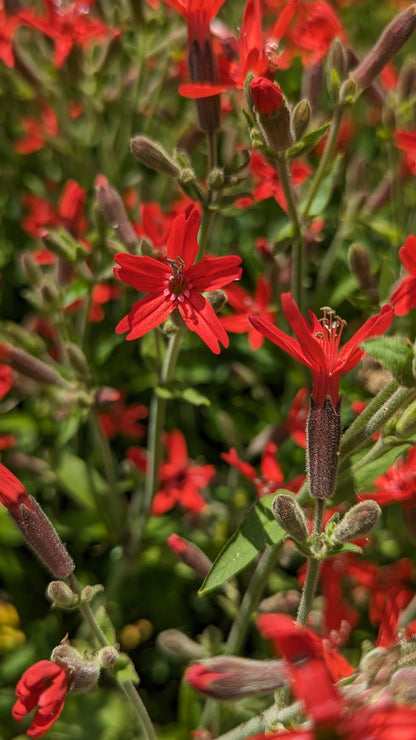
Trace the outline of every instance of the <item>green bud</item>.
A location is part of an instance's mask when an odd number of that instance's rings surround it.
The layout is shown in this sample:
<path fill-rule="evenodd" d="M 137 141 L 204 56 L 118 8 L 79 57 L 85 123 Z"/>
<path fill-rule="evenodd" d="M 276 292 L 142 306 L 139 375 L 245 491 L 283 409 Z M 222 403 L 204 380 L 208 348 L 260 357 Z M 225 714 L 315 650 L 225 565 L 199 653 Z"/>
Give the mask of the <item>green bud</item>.
<path fill-rule="evenodd" d="M 214 168 L 209 172 L 207 180 L 208 188 L 213 191 L 220 191 L 224 187 L 225 181 L 224 173 L 222 169 L 218 168 Z"/>
<path fill-rule="evenodd" d="M 111 669 L 118 661 L 120 657 L 120 653 L 115 647 L 111 646 L 106 646 L 99 650 L 96 657 L 100 664 L 102 668 Z"/>
<path fill-rule="evenodd" d="M 142 135 L 139 135 L 130 140 L 130 148 L 132 152 L 140 162 L 144 164 L 151 169 L 176 179 L 179 173 L 179 167 L 171 157 L 166 152 L 161 145 Z"/>
<path fill-rule="evenodd" d="M 357 86 L 355 81 L 352 78 L 345 81 L 342 85 L 340 90 L 339 101 L 342 105 L 349 106 L 353 105 L 354 103 L 357 92 Z"/>
<path fill-rule="evenodd" d="M 297 141 L 302 137 L 309 123 L 311 112 L 311 107 L 308 99 L 304 98 L 295 106 L 291 116 L 291 127 L 294 139 Z"/>
<path fill-rule="evenodd" d="M 211 304 L 214 309 L 215 313 L 217 313 L 223 308 L 227 301 L 227 295 L 222 289 L 218 289 L 213 291 L 207 292 L 203 294 L 207 301 Z"/>
<path fill-rule="evenodd" d="M 304 542 L 309 536 L 309 532 L 305 515 L 301 507 L 293 496 L 286 494 L 278 494 L 274 499 L 272 503 L 272 512 L 274 517 L 278 523 L 287 533 L 291 537 L 298 542 Z"/>
<path fill-rule="evenodd" d="M 69 342 L 65 344 L 65 347 L 69 361 L 72 367 L 79 377 L 85 381 L 90 379 L 91 375 L 87 360 L 84 354 L 80 348 L 74 343 Z"/>
<path fill-rule="evenodd" d="M 47 588 L 47 596 L 52 602 L 54 607 L 65 609 L 72 609 L 79 603 L 79 599 L 78 595 L 74 593 L 68 585 L 62 581 L 51 581 Z"/>
<path fill-rule="evenodd" d="M 381 508 L 375 501 L 370 500 L 360 502 L 349 509 L 345 514 L 343 518 L 333 531 L 331 539 L 335 544 L 341 544 L 349 542 L 366 535 L 372 530 L 377 523 L 381 513 Z"/>
<path fill-rule="evenodd" d="M 395 426 L 395 432 L 401 437 L 407 438 L 411 435 L 416 431 L 416 399 L 408 407 L 401 411 L 398 419 Z"/>

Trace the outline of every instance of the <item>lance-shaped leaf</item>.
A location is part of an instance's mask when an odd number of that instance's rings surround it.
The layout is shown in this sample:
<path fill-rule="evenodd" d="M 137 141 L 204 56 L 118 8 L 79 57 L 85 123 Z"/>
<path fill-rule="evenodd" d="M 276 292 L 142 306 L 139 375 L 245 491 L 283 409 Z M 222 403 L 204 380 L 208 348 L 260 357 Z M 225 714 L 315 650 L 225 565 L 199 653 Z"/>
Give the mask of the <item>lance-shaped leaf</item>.
<path fill-rule="evenodd" d="M 388 369 L 400 384 L 407 387 L 413 387 L 416 383 L 416 379 L 413 371 L 414 355 L 414 348 L 408 340 L 402 337 L 378 337 L 367 339 L 362 343 L 366 352 L 372 356 Z"/>

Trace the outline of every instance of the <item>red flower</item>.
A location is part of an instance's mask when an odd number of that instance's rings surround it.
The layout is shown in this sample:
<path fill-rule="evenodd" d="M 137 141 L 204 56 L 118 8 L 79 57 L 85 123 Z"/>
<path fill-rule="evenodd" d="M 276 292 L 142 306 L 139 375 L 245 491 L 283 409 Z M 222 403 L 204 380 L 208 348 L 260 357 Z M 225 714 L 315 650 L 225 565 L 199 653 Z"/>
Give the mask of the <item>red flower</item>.
<path fill-rule="evenodd" d="M 63 65 L 74 46 L 79 45 L 84 49 L 92 39 L 102 42 L 111 36 L 118 35 L 118 31 L 112 30 L 100 22 L 88 19 L 89 9 L 95 0 L 74 0 L 63 5 L 55 0 L 44 0 L 46 8 L 46 17 L 38 17 L 30 10 L 21 12 L 20 16 L 25 25 L 38 30 L 53 39 L 55 47 L 53 62 L 58 69 Z"/>
<path fill-rule="evenodd" d="M 8 509 L 12 516 L 16 514 L 22 504 L 27 508 L 32 508 L 32 504 L 25 488 L 21 482 L 2 464 L 0 462 L 0 503 Z"/>
<path fill-rule="evenodd" d="M 359 500 L 373 499 L 381 506 L 396 502 L 402 502 L 405 504 L 411 504 L 416 502 L 416 447 L 412 447 L 408 452 L 406 457 L 398 460 L 382 475 L 377 478 L 374 483 L 375 489 L 369 493 L 362 493 L 357 496 Z"/>
<path fill-rule="evenodd" d="M 230 465 L 237 469 L 242 475 L 253 482 L 257 489 L 257 495 L 261 497 L 275 492 L 284 483 L 284 476 L 276 456 L 277 448 L 276 444 L 270 441 L 266 445 L 261 459 L 260 466 L 261 475 L 258 474 L 253 466 L 239 458 L 235 448 L 231 448 L 228 453 L 221 453 L 221 457 Z M 290 482 L 284 484 L 286 488 L 292 491 L 297 492 L 304 479 L 303 476 L 296 478 Z"/>
<path fill-rule="evenodd" d="M 401 261 L 409 275 L 402 280 L 398 286 L 392 293 L 390 297 L 390 302 L 393 308 L 395 315 L 400 316 L 406 315 L 410 310 L 416 306 L 416 236 L 412 235 L 406 239 L 404 244 L 399 251 L 399 256 Z"/>
<path fill-rule="evenodd" d="M 100 421 L 107 437 L 111 439 L 118 434 L 122 434 L 133 439 L 140 439 L 144 436 L 145 427 L 137 420 L 146 418 L 148 414 L 148 410 L 146 406 L 142 404 L 132 404 L 126 405 L 124 399 L 121 397 L 112 403 L 107 411 L 100 413 Z"/>
<path fill-rule="evenodd" d="M 261 155 L 254 152 L 251 157 L 250 166 L 250 170 L 254 177 L 259 183 L 254 189 L 253 194 L 253 198 L 240 198 L 237 202 L 238 208 L 245 208 L 253 204 L 253 199 L 257 202 L 270 197 L 274 197 L 276 201 L 285 212 L 287 212 L 287 202 L 277 172 Z M 302 184 L 307 178 L 311 171 L 308 165 L 293 163 L 290 167 L 292 184 L 295 187 Z"/>
<path fill-rule="evenodd" d="M 220 321 L 225 330 L 233 333 L 248 333 L 248 339 L 251 349 L 256 350 L 262 346 L 264 339 L 263 335 L 252 326 L 249 321 L 249 316 L 254 315 L 261 316 L 270 321 L 274 321 L 274 313 L 268 309 L 271 299 L 271 282 L 260 276 L 257 281 L 254 296 L 251 296 L 247 291 L 237 284 L 232 284 L 224 288 L 227 295 L 228 302 L 237 313 L 227 316 L 221 317 Z"/>
<path fill-rule="evenodd" d="M 356 366 L 366 353 L 357 346 L 367 338 L 379 335 L 389 328 L 393 318 L 393 311 L 389 305 L 384 306 L 380 313 L 366 321 L 363 325 L 339 352 L 340 339 L 344 324 L 330 309 L 324 309 L 324 317 L 320 320 L 309 310 L 310 323 L 302 316 L 290 293 L 284 293 L 281 297 L 283 311 L 298 340 L 293 339 L 266 320 L 258 317 L 250 318 L 251 323 L 268 338 L 297 360 L 311 369 L 313 374 L 313 390 L 312 395 L 318 406 L 321 406 L 326 397 L 330 397 L 335 409 L 339 399 L 339 383 L 342 375 Z"/>
<path fill-rule="evenodd" d="M 398 130 L 394 135 L 396 146 L 403 151 L 404 151 L 406 164 L 409 170 L 412 174 L 416 174 L 416 132 L 414 131 Z"/>
<path fill-rule="evenodd" d="M 46 660 L 41 660 L 27 669 L 16 686 L 16 692 L 18 699 L 13 708 L 12 713 L 15 720 L 20 721 L 34 708 L 38 707 L 31 726 L 25 733 L 30 737 L 42 737 L 58 718 L 63 708 L 68 687 L 68 678 L 63 668 L 53 662 Z"/>
<path fill-rule="evenodd" d="M 48 141 L 55 138 L 58 133 L 58 118 L 54 109 L 45 104 L 41 104 L 40 109 L 41 113 L 40 120 L 29 118 L 23 118 L 22 123 L 25 135 L 16 141 L 14 147 L 19 154 L 30 154 L 43 148 Z"/>
<path fill-rule="evenodd" d="M 303 61 L 306 66 L 314 62 L 322 59 L 327 53 L 333 40 L 337 37 L 345 42 L 345 34 L 341 24 L 335 12 L 328 3 L 323 0 L 316 0 L 315 2 L 309 3 L 300 8 L 300 13 L 301 19 L 294 27 L 290 35 L 293 42 L 299 47 Z"/>
<path fill-rule="evenodd" d="M 161 324 L 176 308 L 190 330 L 196 332 L 214 353 L 218 354 L 220 350 L 219 341 L 227 348 L 229 342 L 228 337 L 211 305 L 201 293 L 215 290 L 241 277 L 240 258 L 236 256 L 215 257 L 206 256 L 199 262 L 194 264 L 198 250 L 197 235 L 200 219 L 198 211 L 192 207 L 175 219 L 167 243 L 167 259 L 163 262 L 148 256 L 137 256 L 120 253 L 115 256 L 115 261 L 122 266 L 114 270 L 116 277 L 134 288 L 149 293 L 134 305 L 130 313 L 119 322 L 115 332 L 120 333 L 129 332 L 126 339 L 131 340 L 139 338 L 155 327 Z"/>
<path fill-rule="evenodd" d="M 273 82 L 265 77 L 258 76 L 253 79 L 249 85 L 255 107 L 261 114 L 271 114 L 273 111 L 280 110 L 283 100 L 283 94 L 280 88 Z"/>
<path fill-rule="evenodd" d="M 206 503 L 199 490 L 208 485 L 215 473 L 214 465 L 195 465 L 189 463 L 187 445 L 183 435 L 179 430 L 175 430 L 165 435 L 165 442 L 168 453 L 168 461 L 161 464 L 160 477 L 161 487 L 154 497 L 152 512 L 157 515 L 163 514 L 178 504 L 190 512 L 199 512 L 205 507 Z"/>

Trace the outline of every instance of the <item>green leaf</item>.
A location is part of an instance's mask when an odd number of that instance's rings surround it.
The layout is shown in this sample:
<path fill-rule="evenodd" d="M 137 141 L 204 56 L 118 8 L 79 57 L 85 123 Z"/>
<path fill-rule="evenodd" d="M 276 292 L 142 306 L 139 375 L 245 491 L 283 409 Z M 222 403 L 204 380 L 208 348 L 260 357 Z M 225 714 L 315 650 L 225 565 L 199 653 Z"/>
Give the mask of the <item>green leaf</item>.
<path fill-rule="evenodd" d="M 276 545 L 284 538 L 285 532 L 278 524 L 274 518 L 270 507 L 273 500 L 278 493 L 288 493 L 281 490 L 262 498 L 252 507 L 240 526 L 233 534 L 220 552 L 215 561 L 199 592 L 201 594 L 205 594 L 217 588 L 234 576 L 253 561 L 255 557 L 269 545 Z"/>
<path fill-rule="evenodd" d="M 402 385 L 408 387 L 413 387 L 416 383 L 412 368 L 414 359 L 414 349 L 412 345 L 408 340 L 398 337 L 376 337 L 365 340 L 362 344 L 366 352 L 372 356 L 391 372 L 398 382 Z"/>
<path fill-rule="evenodd" d="M 188 387 L 182 391 L 180 395 L 182 399 L 195 406 L 210 406 L 211 404 L 210 400 L 206 396 L 202 394 L 194 388 Z"/>
<path fill-rule="evenodd" d="M 342 157 L 341 155 L 337 155 L 334 160 L 332 165 L 327 174 L 323 179 L 315 196 L 308 210 L 308 216 L 317 216 L 322 214 L 330 200 L 337 176 Z M 308 197 L 308 193 L 306 193 L 306 198 Z"/>
<path fill-rule="evenodd" d="M 104 634 L 107 640 L 108 644 L 112 646 L 116 645 L 116 636 L 113 625 L 104 606 L 100 606 L 97 610 L 95 614 L 96 620 L 100 628 Z"/>
<path fill-rule="evenodd" d="M 80 458 L 65 450 L 59 458 L 56 469 L 56 473 L 58 481 L 71 497 L 78 503 L 87 508 L 95 508 L 94 497 L 91 490 L 91 480 L 94 485 L 94 490 L 104 493 L 108 490 L 103 478 Z"/>
<path fill-rule="evenodd" d="M 287 158 L 292 159 L 301 156 L 309 151 L 323 138 L 331 124 L 330 121 L 319 128 L 306 134 L 298 141 L 290 147 L 287 153 Z"/>

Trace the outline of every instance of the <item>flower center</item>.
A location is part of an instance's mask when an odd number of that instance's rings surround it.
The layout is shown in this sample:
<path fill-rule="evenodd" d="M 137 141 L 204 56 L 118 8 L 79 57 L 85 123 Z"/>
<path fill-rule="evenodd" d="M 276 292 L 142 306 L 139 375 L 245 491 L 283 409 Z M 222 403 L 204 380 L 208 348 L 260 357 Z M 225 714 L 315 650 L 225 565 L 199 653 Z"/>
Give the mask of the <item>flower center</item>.
<path fill-rule="evenodd" d="M 337 316 L 334 310 L 326 306 L 321 308 L 324 316 L 319 320 L 323 330 L 322 332 L 317 332 L 315 336 L 321 341 L 322 348 L 331 363 L 336 360 L 340 341 L 343 330 L 347 323 L 346 321 Z"/>
<path fill-rule="evenodd" d="M 182 302 L 189 297 L 192 284 L 187 282 L 184 274 L 185 264 L 181 257 L 176 257 L 175 260 L 167 258 L 167 261 L 171 268 L 172 273 L 164 282 L 164 289 L 163 293 L 169 301 Z"/>

